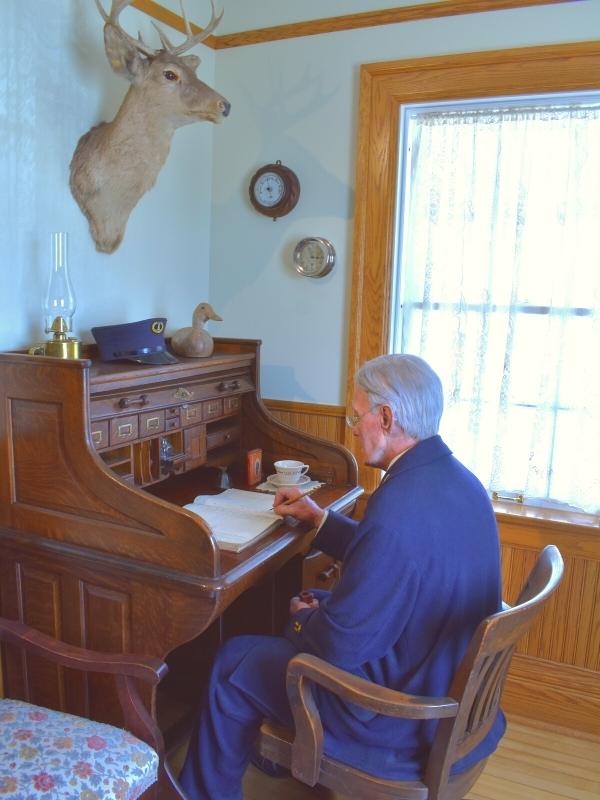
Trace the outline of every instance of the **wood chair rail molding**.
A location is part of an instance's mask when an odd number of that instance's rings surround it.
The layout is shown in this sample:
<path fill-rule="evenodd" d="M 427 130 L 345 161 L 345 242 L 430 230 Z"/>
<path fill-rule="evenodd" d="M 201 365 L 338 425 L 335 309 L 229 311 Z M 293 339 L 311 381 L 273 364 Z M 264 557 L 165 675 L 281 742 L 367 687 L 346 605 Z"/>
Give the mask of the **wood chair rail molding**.
<path fill-rule="evenodd" d="M 597 41 L 572 44 L 490 51 L 363 65 L 361 69 L 358 131 L 353 263 L 349 341 L 347 409 L 351 403 L 354 373 L 363 362 L 388 351 L 389 325 L 394 247 L 399 112 L 402 104 L 466 98 L 598 89 L 600 85 L 600 49 Z M 377 476 L 373 470 L 361 472 L 359 482 L 369 491 L 376 486 Z M 351 450 L 356 450 L 351 433 L 347 430 L 344 443 Z"/>
<path fill-rule="evenodd" d="M 579 0 L 442 0 L 423 4 L 402 6 L 393 8 L 312 20 L 216 36 L 211 35 L 203 43 L 214 49 L 221 49 L 258 44 L 285 39 L 296 38 L 355 29 L 445 17 L 534 6 L 574 2 Z M 149 16 L 181 32 L 185 32 L 183 18 L 153 0 L 134 0 L 132 5 Z M 192 31 L 196 33 L 202 29 L 191 22 Z"/>

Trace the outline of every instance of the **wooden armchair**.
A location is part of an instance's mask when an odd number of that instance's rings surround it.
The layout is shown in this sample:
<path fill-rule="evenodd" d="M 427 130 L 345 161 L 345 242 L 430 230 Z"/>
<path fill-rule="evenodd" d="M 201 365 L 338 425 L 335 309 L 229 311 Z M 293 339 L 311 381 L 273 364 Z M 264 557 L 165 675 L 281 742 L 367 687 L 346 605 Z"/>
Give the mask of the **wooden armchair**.
<path fill-rule="evenodd" d="M 471 751 L 489 731 L 496 716 L 506 676 L 516 644 L 531 626 L 562 579 L 563 561 L 557 548 L 551 544 L 541 552 L 513 608 L 507 607 L 482 621 L 476 631 L 450 686 L 448 697 L 423 697 L 407 695 L 375 684 L 350 674 L 308 654 L 299 654 L 288 663 L 287 689 L 295 724 L 295 733 L 267 721 L 261 728 L 257 745 L 260 755 L 291 770 L 293 776 L 309 786 L 319 784 L 357 800 L 459 800 L 469 791 L 484 768 L 485 759 L 464 772 L 451 776 L 451 766 Z M 346 701 L 382 714 L 417 720 L 440 719 L 421 781 L 395 781 L 379 778 L 330 758 L 323 751 L 323 729 L 312 691 L 312 683 L 317 683 Z"/>
<path fill-rule="evenodd" d="M 126 730 L 17 700 L 0 698 L 0 795 L 7 798 L 42 797 L 80 798 L 84 796 L 98 800 L 129 800 L 157 798 L 185 798 L 174 786 L 165 764 L 163 737 L 156 723 L 147 710 L 136 689 L 135 679 L 155 685 L 166 675 L 168 666 L 158 659 L 127 654 L 108 654 L 76 647 L 52 638 L 24 624 L 0 617 L 0 642 L 4 642 L 65 667 L 86 672 L 110 674 L 114 676 Z"/>

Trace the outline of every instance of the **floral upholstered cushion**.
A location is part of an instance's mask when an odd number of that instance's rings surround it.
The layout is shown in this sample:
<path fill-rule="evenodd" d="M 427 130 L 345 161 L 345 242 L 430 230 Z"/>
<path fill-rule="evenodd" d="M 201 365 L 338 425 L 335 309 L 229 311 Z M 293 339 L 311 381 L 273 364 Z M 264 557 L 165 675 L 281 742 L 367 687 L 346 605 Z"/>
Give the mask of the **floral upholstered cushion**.
<path fill-rule="evenodd" d="M 10 699 L 0 699 L 0 799 L 25 800 L 134 800 L 157 780 L 158 756 L 153 749 L 126 731 L 115 727 Z"/>

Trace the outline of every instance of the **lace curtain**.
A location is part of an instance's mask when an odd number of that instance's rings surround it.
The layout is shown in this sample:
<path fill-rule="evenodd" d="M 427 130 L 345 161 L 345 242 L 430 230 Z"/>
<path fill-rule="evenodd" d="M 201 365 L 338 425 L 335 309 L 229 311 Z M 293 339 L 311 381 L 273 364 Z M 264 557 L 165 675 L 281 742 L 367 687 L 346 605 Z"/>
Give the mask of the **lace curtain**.
<path fill-rule="evenodd" d="M 399 242 L 398 302 L 392 350 L 420 354 L 437 370 L 444 383 L 446 403 L 441 432 L 459 459 L 471 468 L 491 491 L 522 493 L 534 504 L 562 504 L 598 514 L 600 503 L 600 225 L 600 102 L 585 104 L 413 112 L 405 134 L 406 177 L 404 181 Z"/>

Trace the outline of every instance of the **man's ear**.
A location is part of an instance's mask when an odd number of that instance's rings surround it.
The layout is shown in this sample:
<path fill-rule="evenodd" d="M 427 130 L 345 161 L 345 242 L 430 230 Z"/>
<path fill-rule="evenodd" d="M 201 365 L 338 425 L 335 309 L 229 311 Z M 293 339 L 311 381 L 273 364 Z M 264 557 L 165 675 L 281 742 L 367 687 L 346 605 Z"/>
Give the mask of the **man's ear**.
<path fill-rule="evenodd" d="M 394 419 L 392 410 L 390 406 L 386 405 L 382 405 L 380 408 L 382 421 L 382 427 L 386 433 L 390 433 L 393 427 L 394 423 Z"/>

